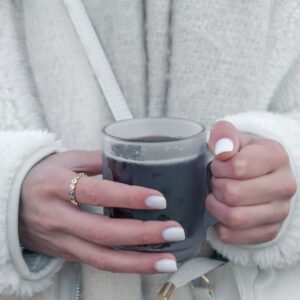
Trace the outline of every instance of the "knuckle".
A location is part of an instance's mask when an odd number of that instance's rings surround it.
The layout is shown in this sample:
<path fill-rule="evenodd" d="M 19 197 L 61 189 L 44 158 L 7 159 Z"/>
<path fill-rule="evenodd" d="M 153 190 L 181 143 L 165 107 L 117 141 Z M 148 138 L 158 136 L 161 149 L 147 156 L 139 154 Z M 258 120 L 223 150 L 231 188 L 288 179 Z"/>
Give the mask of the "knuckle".
<path fill-rule="evenodd" d="M 131 208 L 132 207 L 136 207 L 135 202 L 136 204 L 137 194 L 133 189 L 129 188 L 127 195 L 127 197 L 124 197 L 124 206 L 127 207 Z"/>
<path fill-rule="evenodd" d="M 53 174 L 56 174 L 61 171 L 56 168 L 47 168 L 47 172 L 43 171 L 43 170 L 36 175 L 31 176 L 30 173 L 24 180 L 22 187 L 22 195 L 29 198 L 47 198 L 51 196 L 55 196 L 56 197 L 61 187 L 61 181 L 57 178 L 53 178 Z"/>
<path fill-rule="evenodd" d="M 45 230 L 49 232 L 54 232 L 59 230 L 60 228 L 60 226 L 56 220 L 52 218 L 41 215 L 38 218 L 37 216 L 37 221 L 38 225 L 44 229 Z"/>
<path fill-rule="evenodd" d="M 276 238 L 277 235 L 279 230 L 277 226 L 270 226 L 263 228 L 262 233 L 263 239 L 266 241 L 270 241 Z"/>
<path fill-rule="evenodd" d="M 46 197 L 44 198 L 51 196 L 49 195 L 54 195 L 56 194 L 58 189 L 57 185 L 52 183 L 49 181 L 48 183 L 44 183 L 42 186 L 41 184 L 39 194 L 42 197 Z"/>
<path fill-rule="evenodd" d="M 39 178 L 30 188 L 30 192 L 29 196 L 36 197 L 47 197 L 52 194 L 53 194 L 53 191 L 57 190 L 57 186 L 53 186 L 53 183 L 52 185 L 50 180 L 48 180 L 48 181 L 43 178 Z M 40 176 L 43 177 L 43 175 Z"/>
<path fill-rule="evenodd" d="M 101 258 L 97 257 L 98 258 L 95 258 L 94 262 L 95 262 L 94 264 L 96 268 L 104 271 L 110 271 L 109 265 L 104 259 L 104 262 Z"/>
<path fill-rule="evenodd" d="M 280 161 L 283 163 L 288 163 L 289 161 L 289 157 L 287 152 L 284 147 L 280 142 L 276 141 L 272 141 L 272 144 L 271 149 L 278 159 Z"/>
<path fill-rule="evenodd" d="M 229 228 L 234 229 L 240 229 L 242 227 L 243 223 L 243 218 L 240 212 L 237 208 L 232 208 L 234 209 L 230 209 L 227 216 L 227 224 Z"/>
<path fill-rule="evenodd" d="M 290 207 L 289 203 L 287 203 L 281 207 L 279 211 L 279 218 L 277 218 L 281 221 L 285 220 L 288 216 L 289 215 Z"/>
<path fill-rule="evenodd" d="M 212 206 L 213 208 L 212 204 L 213 200 L 213 195 L 211 192 L 206 198 L 205 203 L 205 207 L 211 214 L 212 212 Z"/>
<path fill-rule="evenodd" d="M 101 255 L 89 255 L 86 259 L 87 264 L 88 264 L 97 268 L 98 269 L 103 270 L 107 270 L 108 268 L 108 266 L 106 266 L 106 263 L 104 259 L 103 260 Z"/>
<path fill-rule="evenodd" d="M 41 228 L 48 232 L 54 232 L 61 231 L 62 228 L 63 230 L 63 223 L 62 223 L 60 218 L 57 216 L 56 211 L 54 211 L 48 208 L 48 206 L 44 205 L 38 205 L 35 209 L 35 213 L 33 214 L 28 212 L 22 213 L 26 219 L 27 220 L 31 220 L 31 221 L 37 228 Z"/>
<path fill-rule="evenodd" d="M 286 195 L 290 198 L 295 195 L 295 194 L 297 190 L 297 185 L 295 177 L 291 174 L 290 178 L 285 188 L 285 191 Z"/>
<path fill-rule="evenodd" d="M 248 165 L 248 161 L 244 158 L 237 157 L 232 160 L 232 167 L 233 177 L 237 179 L 240 179 L 245 177 L 247 173 Z"/>
<path fill-rule="evenodd" d="M 140 244 L 141 243 L 143 245 L 151 244 L 152 241 L 150 232 L 150 228 L 147 223 L 146 221 L 142 221 L 140 227 L 141 230 L 140 230 L 138 238 Z"/>
<path fill-rule="evenodd" d="M 212 176 L 210 179 L 210 186 L 212 190 L 215 190 L 218 186 L 217 185 L 217 181 L 216 177 Z"/>
<path fill-rule="evenodd" d="M 95 241 L 96 241 L 102 245 L 111 245 L 112 243 L 112 236 L 109 231 L 103 228 L 101 229 L 102 228 L 90 227 L 88 233 L 89 231 L 90 240 Z"/>
<path fill-rule="evenodd" d="M 50 169 L 49 168 L 49 172 L 43 172 L 40 172 L 37 177 L 36 175 L 34 178 L 35 182 L 35 184 L 38 186 L 42 186 L 46 185 L 47 182 L 49 182 L 49 173 L 50 172 L 54 172 L 52 171 L 54 170 Z"/>
<path fill-rule="evenodd" d="M 236 183 L 230 182 L 232 181 L 225 180 L 223 186 L 223 195 L 225 203 L 231 206 L 238 206 L 239 204 L 240 194 L 239 189 Z"/>
<path fill-rule="evenodd" d="M 289 156 L 288 154 L 283 147 L 284 146 L 280 146 L 282 147 L 282 150 L 279 154 L 280 162 L 281 160 L 283 164 L 288 164 L 289 162 Z"/>

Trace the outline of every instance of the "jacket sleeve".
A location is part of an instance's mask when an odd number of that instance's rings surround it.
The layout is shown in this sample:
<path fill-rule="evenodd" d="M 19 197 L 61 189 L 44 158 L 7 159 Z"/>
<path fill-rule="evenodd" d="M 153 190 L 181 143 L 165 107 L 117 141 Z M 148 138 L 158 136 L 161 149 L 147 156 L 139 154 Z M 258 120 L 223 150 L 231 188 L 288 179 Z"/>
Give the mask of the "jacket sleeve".
<path fill-rule="evenodd" d="M 270 106 L 264 111 L 255 111 L 227 117 L 226 119 L 232 122 L 240 130 L 276 140 L 282 143 L 289 155 L 292 168 L 297 181 L 298 191 L 291 200 L 289 216 L 283 223 L 280 231 L 276 238 L 270 242 L 254 245 L 232 245 L 221 243 L 212 227 L 209 231 L 207 236 L 211 243 L 218 251 L 231 260 L 242 265 L 254 264 L 262 268 L 284 268 L 300 262 L 300 194 L 299 190 L 300 184 L 300 60 L 299 51 L 300 41 L 298 32 L 300 27 L 299 18 L 299 4 L 287 5 L 282 1 L 274 6 L 274 16 L 282 21 L 271 28 L 273 33 L 268 44 L 268 54 L 265 58 L 264 72 L 259 80 L 261 87 L 257 95 Z"/>
<path fill-rule="evenodd" d="M 43 290 L 51 284 L 52 277 L 60 268 L 62 264 L 62 260 L 50 258 L 46 256 L 32 253 L 23 253 L 19 244 L 18 227 L 18 217 L 20 193 L 23 180 L 30 169 L 43 158 L 61 149 L 61 145 L 55 141 L 54 135 L 44 131 L 29 131 L 4 131 L 0 132 L 0 160 L 1 164 L 0 179 L 0 286 L 0 294 L 5 295 L 12 295 L 31 296 L 32 294 Z"/>
<path fill-rule="evenodd" d="M 63 150 L 62 145 L 56 141 L 55 136 L 47 131 L 41 108 L 35 96 L 30 77 L 30 72 L 26 63 L 24 39 L 21 38 L 17 20 L 17 11 L 13 1 L 7 0 L 2 0 L 0 6 L 0 167 L 0 295 L 9 295 L 30 296 L 35 293 L 43 290 L 50 285 L 55 273 L 59 270 L 62 264 L 61 260 L 52 258 L 36 253 L 30 253 L 22 250 L 19 243 L 18 232 L 18 215 L 20 192 L 23 180 L 29 170 L 42 159 L 55 152 Z"/>
<path fill-rule="evenodd" d="M 291 166 L 297 181 L 298 190 L 291 200 L 290 211 L 288 217 L 283 223 L 279 233 L 275 239 L 266 243 L 251 245 L 232 245 L 222 243 L 218 238 L 214 229 L 210 228 L 208 232 L 208 238 L 215 249 L 234 262 L 244 265 L 254 264 L 262 268 L 276 267 L 277 268 L 284 268 L 300 262 L 300 193 L 299 189 L 300 185 L 300 59 L 297 59 L 290 71 L 274 93 L 272 100 L 269 106 L 269 111 L 255 111 L 226 117 L 226 119 L 231 122 L 241 131 L 250 133 L 278 141 L 284 146 L 289 155 Z"/>

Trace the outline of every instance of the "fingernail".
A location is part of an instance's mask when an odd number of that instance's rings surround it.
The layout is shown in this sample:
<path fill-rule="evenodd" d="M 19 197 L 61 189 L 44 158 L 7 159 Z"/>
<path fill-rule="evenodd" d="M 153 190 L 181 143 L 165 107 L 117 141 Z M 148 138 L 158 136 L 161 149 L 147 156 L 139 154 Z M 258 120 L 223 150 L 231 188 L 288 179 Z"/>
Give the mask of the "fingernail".
<path fill-rule="evenodd" d="M 145 199 L 145 203 L 147 207 L 157 209 L 165 209 L 166 207 L 166 199 L 162 196 L 150 196 Z"/>
<path fill-rule="evenodd" d="M 233 141 L 231 139 L 225 138 L 221 138 L 223 139 L 218 140 L 215 146 L 215 152 L 214 150 L 215 155 L 218 155 L 224 152 L 228 152 L 233 151 L 234 147 Z"/>
<path fill-rule="evenodd" d="M 169 259 L 164 259 L 157 261 L 155 265 L 155 269 L 159 272 L 167 273 L 168 272 L 173 272 L 177 271 L 177 264 L 175 260 Z"/>
<path fill-rule="evenodd" d="M 184 240 L 185 238 L 185 233 L 183 228 L 179 227 L 173 227 L 165 229 L 162 233 L 163 238 L 167 241 L 173 242 L 180 241 Z"/>

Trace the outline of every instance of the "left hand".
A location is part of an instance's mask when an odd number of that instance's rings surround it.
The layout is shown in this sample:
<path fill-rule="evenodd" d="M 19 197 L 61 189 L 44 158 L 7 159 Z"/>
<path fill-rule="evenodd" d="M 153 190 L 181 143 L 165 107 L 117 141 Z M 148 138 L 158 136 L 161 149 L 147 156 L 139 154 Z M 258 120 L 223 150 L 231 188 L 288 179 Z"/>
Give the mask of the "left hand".
<path fill-rule="evenodd" d="M 272 240 L 277 236 L 282 223 L 289 214 L 290 200 L 297 190 L 296 180 L 291 169 L 287 152 L 279 142 L 240 132 L 230 123 L 225 121 L 220 121 L 212 127 L 209 143 L 209 147 L 216 155 L 211 164 L 212 177 L 211 181 L 212 193 L 206 198 L 206 208 L 219 222 L 215 226 L 219 239 L 225 243 L 234 244 L 243 244 L 260 243 Z"/>

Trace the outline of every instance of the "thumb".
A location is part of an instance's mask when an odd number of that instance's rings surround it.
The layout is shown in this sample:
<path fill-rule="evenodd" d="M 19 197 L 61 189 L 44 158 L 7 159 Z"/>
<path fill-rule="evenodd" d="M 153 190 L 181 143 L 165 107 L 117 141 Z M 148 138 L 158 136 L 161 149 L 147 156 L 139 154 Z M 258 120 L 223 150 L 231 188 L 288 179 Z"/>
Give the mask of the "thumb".
<path fill-rule="evenodd" d="M 89 175 L 97 175 L 102 173 L 102 155 L 101 151 L 97 151 L 93 150 L 95 151 L 71 151 L 74 156 L 73 162 L 72 171 L 77 172 L 84 172 L 88 174 Z"/>
<path fill-rule="evenodd" d="M 225 161 L 231 159 L 239 150 L 240 146 L 239 131 L 235 128 L 233 124 L 227 121 L 220 121 L 215 123 L 211 130 L 210 135 L 209 141 L 208 143 L 211 150 L 219 160 Z"/>
<path fill-rule="evenodd" d="M 53 154 L 47 161 L 47 163 L 54 163 L 63 167 L 69 169 L 74 172 L 83 172 L 89 175 L 96 175 L 101 174 L 102 168 L 102 162 L 101 151 L 83 151 L 75 150 L 73 151 L 69 151 Z"/>

